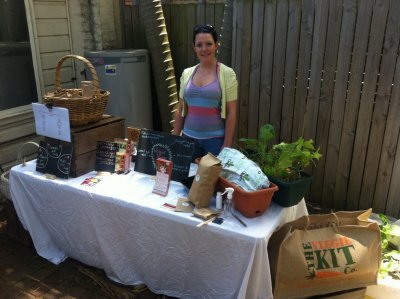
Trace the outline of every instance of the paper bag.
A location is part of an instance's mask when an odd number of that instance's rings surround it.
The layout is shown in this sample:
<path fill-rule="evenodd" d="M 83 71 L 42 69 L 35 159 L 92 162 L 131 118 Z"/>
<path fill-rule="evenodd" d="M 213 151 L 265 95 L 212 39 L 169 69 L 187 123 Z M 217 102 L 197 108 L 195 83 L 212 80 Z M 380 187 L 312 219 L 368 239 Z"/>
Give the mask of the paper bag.
<path fill-rule="evenodd" d="M 214 192 L 215 186 L 219 177 L 222 167 L 220 160 L 210 153 L 209 153 L 201 159 L 194 179 L 188 194 L 188 199 L 198 208 L 204 208 L 208 207 L 211 199 Z"/>
<path fill-rule="evenodd" d="M 377 276 L 380 264 L 381 251 L 380 232 L 377 223 L 367 221 L 372 209 L 365 211 L 341 212 L 326 214 L 305 216 L 286 224 L 273 234 L 268 245 L 271 272 L 274 288 L 274 298 L 300 298 L 362 287 L 377 283 Z"/>

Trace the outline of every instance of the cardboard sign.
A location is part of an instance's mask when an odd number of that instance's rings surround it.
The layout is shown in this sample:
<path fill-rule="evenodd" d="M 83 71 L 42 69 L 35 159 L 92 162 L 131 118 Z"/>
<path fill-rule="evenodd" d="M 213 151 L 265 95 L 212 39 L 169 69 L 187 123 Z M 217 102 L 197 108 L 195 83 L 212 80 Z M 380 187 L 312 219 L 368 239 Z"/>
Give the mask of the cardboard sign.
<path fill-rule="evenodd" d="M 180 181 L 188 176 L 194 148 L 194 141 L 191 139 L 186 137 L 178 136 L 167 133 L 143 129 L 142 128 L 140 136 L 134 170 L 140 172 L 152 175 L 156 175 L 156 159 L 161 158 L 172 161 L 173 166 L 172 169 L 171 180 Z"/>
<path fill-rule="evenodd" d="M 62 178 L 68 178 L 71 164 L 72 152 L 72 146 L 68 144 L 64 144 L 41 141 L 38 151 L 36 165 L 36 171 L 51 174 L 57 177 Z"/>
<path fill-rule="evenodd" d="M 103 141 L 97 141 L 96 156 L 95 171 L 101 171 L 115 173 L 116 154 L 118 150 L 118 146 L 117 144 L 113 142 Z"/>

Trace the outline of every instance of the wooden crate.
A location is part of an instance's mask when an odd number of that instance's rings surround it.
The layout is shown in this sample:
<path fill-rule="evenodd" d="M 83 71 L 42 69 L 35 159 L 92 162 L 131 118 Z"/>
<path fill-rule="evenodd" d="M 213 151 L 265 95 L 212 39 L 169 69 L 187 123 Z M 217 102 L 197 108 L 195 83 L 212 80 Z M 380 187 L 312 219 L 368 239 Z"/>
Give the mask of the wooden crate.
<path fill-rule="evenodd" d="M 71 128 L 71 141 L 73 149 L 71 166 L 70 171 L 70 177 L 77 177 L 95 169 L 95 162 L 97 141 L 112 141 L 116 138 L 124 138 L 125 134 L 124 119 L 121 117 L 112 116 L 108 115 L 104 115 L 102 119 L 98 122 L 90 124 L 84 126 L 74 127 Z M 47 141 L 57 142 L 59 141 L 50 138 L 46 138 Z M 60 143 L 66 143 L 65 141 Z"/>

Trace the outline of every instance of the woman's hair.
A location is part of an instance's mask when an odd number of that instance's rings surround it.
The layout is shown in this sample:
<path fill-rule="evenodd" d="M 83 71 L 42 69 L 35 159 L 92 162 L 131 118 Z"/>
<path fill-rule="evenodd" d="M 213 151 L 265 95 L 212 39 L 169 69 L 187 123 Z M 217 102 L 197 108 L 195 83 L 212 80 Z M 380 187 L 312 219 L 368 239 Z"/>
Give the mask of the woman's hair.
<path fill-rule="evenodd" d="M 218 39 L 218 35 L 212 25 L 207 24 L 204 24 L 200 25 L 196 25 L 193 30 L 193 44 L 195 44 L 195 39 L 197 34 L 202 33 L 207 33 L 211 34 L 215 43 L 217 43 Z"/>

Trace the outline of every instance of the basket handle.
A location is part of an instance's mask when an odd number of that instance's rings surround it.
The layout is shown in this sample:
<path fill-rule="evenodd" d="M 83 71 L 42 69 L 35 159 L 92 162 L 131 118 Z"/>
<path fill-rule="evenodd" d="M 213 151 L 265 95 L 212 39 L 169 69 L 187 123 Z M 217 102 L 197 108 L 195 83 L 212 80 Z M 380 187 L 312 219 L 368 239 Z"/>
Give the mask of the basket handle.
<path fill-rule="evenodd" d="M 74 58 L 80 60 L 86 64 L 86 65 L 89 69 L 92 75 L 94 91 L 95 96 L 96 95 L 100 95 L 101 93 L 99 85 L 99 82 L 97 73 L 94 67 L 90 61 L 82 56 L 72 54 L 70 55 L 66 55 L 59 60 L 56 67 L 55 76 L 55 88 L 56 92 L 61 92 L 60 75 L 61 67 L 64 61 L 68 59 L 69 58 Z"/>
<path fill-rule="evenodd" d="M 17 164 L 25 164 L 25 157 L 23 160 L 22 155 L 22 150 L 28 145 L 32 145 L 36 147 L 37 148 L 39 148 L 39 144 L 35 142 L 31 141 L 27 142 L 25 142 L 19 149 L 17 153 Z"/>

